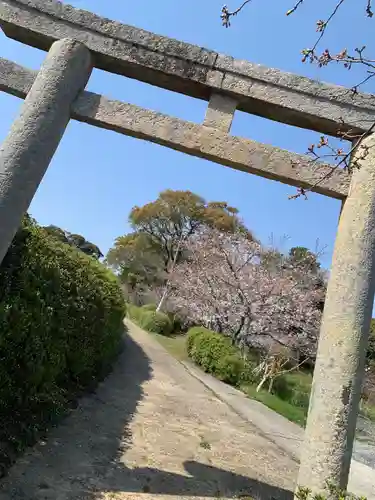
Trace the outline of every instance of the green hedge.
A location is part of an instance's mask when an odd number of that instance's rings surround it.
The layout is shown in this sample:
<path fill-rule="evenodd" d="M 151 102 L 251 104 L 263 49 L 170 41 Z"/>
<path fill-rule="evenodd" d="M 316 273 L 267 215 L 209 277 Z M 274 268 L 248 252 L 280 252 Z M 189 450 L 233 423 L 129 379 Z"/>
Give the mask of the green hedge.
<path fill-rule="evenodd" d="M 232 345 L 231 340 L 223 335 L 209 330 L 203 327 L 194 327 L 189 330 L 187 340 L 187 350 L 188 354 L 194 362 L 201 366 L 203 370 L 213 375 L 223 381 L 239 387 L 243 386 L 247 386 L 259 383 L 259 377 L 255 375 L 253 371 L 256 363 L 256 356 L 245 362 L 242 357 L 238 348 Z M 274 381 L 272 393 L 276 395 L 282 400 L 287 402 L 295 407 L 301 408 L 307 413 L 309 402 L 309 397 L 311 380 L 310 376 L 301 372 L 292 372 L 276 377 Z"/>
<path fill-rule="evenodd" d="M 39 430 L 65 412 L 71 401 L 82 390 L 92 386 L 109 368 L 119 349 L 125 311 L 122 293 L 116 278 L 101 264 L 78 250 L 56 240 L 26 217 L 0 268 L 0 475 L 18 451 L 32 443 Z"/>
<path fill-rule="evenodd" d="M 169 316 L 161 312 L 156 312 L 154 307 L 150 307 L 153 306 L 149 304 L 145 306 L 139 307 L 133 305 L 129 305 L 127 309 L 128 317 L 134 321 L 142 328 L 150 332 L 155 333 L 166 335 L 170 335 L 173 330 L 173 324 Z"/>
<path fill-rule="evenodd" d="M 208 373 L 212 374 L 221 380 L 230 384 L 238 386 L 244 383 L 253 383 L 255 380 L 253 373 L 254 365 L 250 362 L 245 362 L 241 356 L 239 350 L 231 343 L 230 339 L 221 334 L 209 330 L 203 327 L 194 327 L 189 330 L 187 338 L 187 351 L 192 360 L 199 365 Z"/>
<path fill-rule="evenodd" d="M 141 316 L 143 312 L 141 307 L 136 306 L 131 304 L 128 304 L 127 307 L 127 316 L 132 320 L 137 323 L 141 322 L 140 321 Z"/>
<path fill-rule="evenodd" d="M 150 332 L 166 335 L 170 335 L 172 331 L 173 327 L 169 317 L 165 314 L 161 312 L 146 311 L 141 315 L 140 326 Z"/>
<path fill-rule="evenodd" d="M 168 334 L 176 331 L 179 332 L 181 331 L 181 323 L 180 319 L 177 315 L 173 313 L 168 312 L 166 313 L 159 313 L 164 316 L 160 316 L 155 320 L 156 325 L 153 327 L 157 330 L 149 330 L 157 333 Z M 151 303 L 142 306 L 141 309 L 143 311 L 147 311 L 156 312 L 157 307 L 156 304 Z M 167 316 L 168 320 L 164 317 Z M 158 327 L 160 324 L 161 328 Z M 147 329 L 145 325 L 144 328 Z"/>

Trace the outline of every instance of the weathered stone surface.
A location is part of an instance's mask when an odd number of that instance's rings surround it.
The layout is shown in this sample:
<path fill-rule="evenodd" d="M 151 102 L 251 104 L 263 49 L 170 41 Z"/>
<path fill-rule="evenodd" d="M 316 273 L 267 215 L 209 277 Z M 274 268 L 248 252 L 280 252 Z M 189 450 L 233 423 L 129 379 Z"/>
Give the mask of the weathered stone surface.
<path fill-rule="evenodd" d="M 232 98 L 222 94 L 213 93 L 210 98 L 205 117 L 204 121 L 204 125 L 210 127 L 217 128 L 229 134 L 237 105 L 237 102 Z"/>
<path fill-rule="evenodd" d="M 95 65 L 100 68 L 192 96 L 208 100 L 213 91 L 223 91 L 239 101 L 238 109 L 279 121 L 335 135 L 339 130 L 366 130 L 375 115 L 375 101 L 372 95 L 359 94 L 354 97 L 347 88 L 319 83 L 309 79 L 236 59 L 196 46 L 165 37 L 155 35 L 149 32 L 102 18 L 96 15 L 53 0 L 0 0 L 0 25 L 8 36 L 47 51 L 54 40 L 67 37 L 79 40 L 95 53 Z"/>
<path fill-rule="evenodd" d="M 339 199 L 345 199 L 350 179 L 346 172 L 337 169 L 332 176 L 327 176 L 332 167 L 323 164 L 313 165 L 308 157 L 242 138 L 231 136 L 220 130 L 174 118 L 129 104 L 111 100 L 97 94 L 83 91 L 72 106 L 72 117 L 77 120 L 134 137 L 151 141 L 188 154 L 206 159 L 232 168 L 264 177 L 298 187 L 311 188 L 323 177 L 327 177 L 324 181 L 313 188 L 315 192 Z M 35 73 L 8 61 L 0 60 L 0 89 L 4 90 L 20 97 L 24 97 L 31 86 Z"/>
<path fill-rule="evenodd" d="M 38 72 L 30 70 L 8 60 L 0 58 L 0 91 L 2 91 L 21 98 L 25 98 L 32 86 Z"/>
<path fill-rule="evenodd" d="M 363 378 L 365 357 L 374 297 L 375 283 L 375 134 L 366 138 L 362 144 L 368 148 L 368 152 L 359 169 L 355 169 L 347 198 L 342 208 L 336 240 L 321 329 L 308 418 L 302 455 L 298 484 L 320 492 L 328 481 L 346 490 L 349 471 Z"/>
<path fill-rule="evenodd" d="M 0 147 L 0 262 L 2 261 L 20 223 L 22 215 L 26 212 L 56 150 L 70 118 L 71 104 L 86 84 L 92 69 L 90 53 L 84 45 L 72 40 L 61 40 L 53 44 L 46 59 L 37 75 L 15 65 L 9 64 L 1 64 L 0 88 L 5 90 L 13 87 L 15 81 L 22 81 L 19 90 L 11 92 L 16 95 L 22 95 L 25 91 L 30 90 L 18 116 L 13 124 L 7 137 Z"/>

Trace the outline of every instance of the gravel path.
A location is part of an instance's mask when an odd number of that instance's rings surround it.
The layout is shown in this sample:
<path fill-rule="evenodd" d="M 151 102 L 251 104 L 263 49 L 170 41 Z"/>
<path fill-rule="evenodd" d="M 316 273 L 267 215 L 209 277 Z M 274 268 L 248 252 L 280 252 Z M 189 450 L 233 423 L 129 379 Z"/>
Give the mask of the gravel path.
<path fill-rule="evenodd" d="M 262 405 L 248 400 L 242 394 L 188 366 L 184 366 L 169 355 L 152 337 L 130 323 L 129 331 L 124 340 L 124 350 L 117 363 L 113 372 L 99 387 L 96 393 L 82 399 L 79 406 L 56 428 L 51 430 L 46 441 L 39 443 L 19 460 L 1 485 L 0 500 L 162 500 L 253 497 L 263 499 L 291 500 L 297 469 L 297 459 L 285 440 L 276 439 L 278 428 L 282 431 L 279 437 L 293 432 L 293 427 Z M 261 430 L 266 422 L 271 432 Z"/>
<path fill-rule="evenodd" d="M 252 425 L 264 436 L 276 444 L 298 462 L 303 441 L 304 433 L 302 428 L 258 402 L 247 398 L 244 393 L 230 386 L 225 384 L 205 373 L 189 362 L 183 363 L 188 371 L 214 393 L 220 400 L 228 404 L 235 412 Z M 373 424 L 363 421 L 359 422 L 351 467 L 348 487 L 351 492 L 365 497 L 369 500 L 375 500 L 375 471 L 374 466 L 375 448 L 373 438 Z"/>
<path fill-rule="evenodd" d="M 39 443 L 18 461 L 2 484 L 0 500 L 18 500 L 139 499 L 143 500 L 225 498 L 246 495 L 256 496 L 265 499 L 290 499 L 297 467 L 296 462 L 275 444 L 260 435 L 258 431 L 218 398 L 174 359 L 152 338 L 134 325 L 129 325 L 129 332 L 126 336 L 124 350 L 113 372 L 99 387 L 95 394 L 82 399 L 79 407 L 56 428 L 51 430 L 46 441 Z"/>

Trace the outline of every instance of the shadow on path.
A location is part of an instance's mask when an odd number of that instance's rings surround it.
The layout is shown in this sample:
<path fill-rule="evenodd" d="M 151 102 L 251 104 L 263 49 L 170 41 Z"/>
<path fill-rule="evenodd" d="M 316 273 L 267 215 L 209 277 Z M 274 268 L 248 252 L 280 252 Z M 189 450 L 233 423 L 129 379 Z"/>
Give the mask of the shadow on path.
<path fill-rule="evenodd" d="M 126 468 L 126 451 L 132 447 L 131 423 L 144 397 L 144 384 L 154 378 L 151 357 L 156 371 L 156 364 L 168 363 L 169 358 L 161 359 L 154 355 L 153 347 L 147 344 L 147 336 L 144 349 L 129 334 L 124 335 L 124 347 L 112 372 L 99 386 L 96 392 L 81 399 L 77 408 L 58 426 L 50 431 L 45 442 L 41 442 L 27 452 L 10 471 L 9 476 L 2 481 L 0 492 L 0 500 L 92 500 L 100 498 L 135 499 L 154 494 L 162 495 L 162 499 L 172 495 L 179 497 L 231 497 L 250 496 L 257 499 L 291 500 L 292 495 L 289 491 L 271 486 L 259 481 L 209 465 L 205 465 L 193 459 L 183 461 L 184 473 L 166 471 L 151 467 Z M 147 389 L 151 398 L 154 390 L 152 385 L 148 385 Z M 160 407 L 160 418 L 163 418 L 163 411 Z M 163 382 L 155 379 L 156 386 Z M 249 463 L 255 458 L 249 455 Z M 264 476 L 268 473 L 264 464 Z"/>
<path fill-rule="evenodd" d="M 187 461 L 183 464 L 188 475 L 164 471 L 149 467 L 129 469 L 119 465 L 116 472 L 112 474 L 110 479 L 103 487 L 102 491 L 121 493 L 137 493 L 141 495 L 147 493 L 161 495 L 171 495 L 189 497 L 206 497 L 219 498 L 223 497 L 234 498 L 249 497 L 259 500 L 290 500 L 294 497 L 291 491 L 269 485 L 263 482 L 212 466 L 193 461 Z M 132 496 L 126 498 L 137 498 Z"/>
<path fill-rule="evenodd" d="M 8 476 L 1 481 L 0 500 L 16 500 L 73 499 L 84 498 L 100 479 L 105 477 L 120 448 L 124 451 L 131 443 L 129 425 L 143 396 L 142 384 L 152 377 L 152 369 L 149 360 L 143 349 L 126 333 L 123 340 L 123 348 L 113 370 L 92 394 L 82 397 L 76 409 L 58 425 L 49 431 L 45 442 L 41 441 L 23 455 L 10 470 Z"/>

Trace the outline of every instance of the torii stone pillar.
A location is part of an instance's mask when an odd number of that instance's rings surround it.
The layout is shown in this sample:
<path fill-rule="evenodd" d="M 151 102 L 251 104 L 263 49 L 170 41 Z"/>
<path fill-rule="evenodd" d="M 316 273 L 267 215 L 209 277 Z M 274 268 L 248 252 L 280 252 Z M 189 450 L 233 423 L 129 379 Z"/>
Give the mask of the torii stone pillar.
<path fill-rule="evenodd" d="M 364 371 L 365 357 L 373 305 L 375 282 L 375 134 L 363 139 L 362 144 L 359 148 L 358 155 L 368 148 L 364 159 L 360 160 L 360 168 L 354 169 L 348 196 L 342 207 L 335 245 L 331 270 L 321 328 L 304 443 L 301 452 L 301 463 L 297 485 L 310 488 L 315 492 L 321 492 L 326 486 L 327 482 L 345 490 L 347 487 Z"/>
<path fill-rule="evenodd" d="M 71 105 L 86 84 L 92 69 L 91 53 L 83 44 L 69 39 L 63 39 L 53 44 L 21 108 L 20 114 L 13 124 L 7 137 L 0 147 L 0 264 L 3 259 L 19 226 L 22 216 L 27 210 L 57 148 L 70 119 Z"/>

